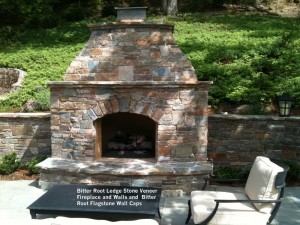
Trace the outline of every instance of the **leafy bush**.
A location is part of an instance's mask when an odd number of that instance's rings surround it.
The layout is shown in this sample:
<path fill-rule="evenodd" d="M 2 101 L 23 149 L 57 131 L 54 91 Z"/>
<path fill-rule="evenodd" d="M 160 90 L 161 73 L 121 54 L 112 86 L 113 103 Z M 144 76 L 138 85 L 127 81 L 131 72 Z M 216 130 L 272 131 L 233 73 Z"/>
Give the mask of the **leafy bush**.
<path fill-rule="evenodd" d="M 84 0 L 86 1 L 70 0 L 66 1 L 60 0 L 40 0 L 20 1 L 22 0 L 6 1 L 0 0 L 0 25 L 19 25 L 29 27 L 54 27 L 60 24 L 66 20 L 69 21 L 79 20 L 93 16 L 96 16 L 101 10 L 102 0 Z"/>
<path fill-rule="evenodd" d="M 32 158 L 30 162 L 26 163 L 26 165 L 25 166 L 28 171 L 28 172 L 30 175 L 33 174 L 37 174 L 39 173 L 39 169 L 36 166 L 37 164 L 41 162 L 47 158 L 47 156 L 39 156 Z"/>
<path fill-rule="evenodd" d="M 204 0 L 198 1 L 190 0 L 187 0 L 183 1 L 178 1 L 178 4 L 179 12 L 199 12 L 204 11 L 210 9 L 216 10 L 217 9 L 222 8 L 226 0 Z"/>
<path fill-rule="evenodd" d="M 257 14 L 247 14 L 230 15 L 222 14 L 218 15 L 196 14 L 188 14 L 182 18 L 178 18 L 175 22 L 175 38 L 183 51 L 191 61 L 196 70 L 199 80 L 210 80 L 214 82 L 210 90 L 209 100 L 212 105 L 217 105 L 223 102 L 230 102 L 238 104 L 267 104 L 271 102 L 285 91 L 289 91 L 294 98 L 293 107 L 300 107 L 300 34 L 294 30 L 300 30 L 300 25 L 297 19 L 268 16 Z"/>
<path fill-rule="evenodd" d="M 294 161 L 288 160 L 284 160 L 283 162 L 287 165 L 289 166 L 289 170 L 287 174 L 287 179 L 289 180 L 296 181 L 300 179 L 300 167 L 299 163 L 298 163 Z"/>
<path fill-rule="evenodd" d="M 37 91 L 34 96 L 35 96 L 36 102 L 37 100 L 36 110 L 41 111 L 46 111 L 50 110 L 50 90 L 46 88 L 37 88 Z"/>
<path fill-rule="evenodd" d="M 216 178 L 223 179 L 237 179 L 244 178 L 244 174 L 241 168 L 237 167 L 225 166 L 221 166 L 216 170 L 215 174 Z"/>
<path fill-rule="evenodd" d="M 2 174 L 7 175 L 12 173 L 18 169 L 20 165 L 20 160 L 18 160 L 17 155 L 16 153 L 10 153 L 12 154 L 5 155 L 2 159 L 0 163 L 0 174 Z"/>

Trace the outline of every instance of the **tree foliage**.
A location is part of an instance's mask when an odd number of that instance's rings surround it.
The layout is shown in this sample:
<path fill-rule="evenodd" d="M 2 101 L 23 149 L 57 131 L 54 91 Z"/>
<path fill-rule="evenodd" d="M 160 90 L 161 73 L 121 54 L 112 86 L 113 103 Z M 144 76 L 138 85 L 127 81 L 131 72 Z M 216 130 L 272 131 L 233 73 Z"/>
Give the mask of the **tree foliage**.
<path fill-rule="evenodd" d="M 100 12 L 102 4 L 102 0 L 87 0 L 83 1 L 77 0 L 31 0 L 27 1 L 19 0 L 0 0 L 0 25 L 11 25 L 9 26 L 18 25 L 18 26 L 23 25 L 27 27 L 55 27 L 63 21 L 73 21 L 80 20 L 96 15 Z"/>
<path fill-rule="evenodd" d="M 164 13 L 173 15 L 177 14 L 178 10 L 183 12 L 190 11 L 200 11 L 206 8 L 216 8 L 223 4 L 225 0 L 203 0 L 199 1 L 189 0 L 83 0 L 29 0 L 25 1 L 21 0 L 0 0 L 0 26 L 18 26 L 23 25 L 27 27 L 54 27 L 65 21 L 77 21 L 93 17 L 105 17 L 117 14 L 116 13 L 114 7 L 126 7 L 147 6 L 149 13 L 162 14 Z"/>

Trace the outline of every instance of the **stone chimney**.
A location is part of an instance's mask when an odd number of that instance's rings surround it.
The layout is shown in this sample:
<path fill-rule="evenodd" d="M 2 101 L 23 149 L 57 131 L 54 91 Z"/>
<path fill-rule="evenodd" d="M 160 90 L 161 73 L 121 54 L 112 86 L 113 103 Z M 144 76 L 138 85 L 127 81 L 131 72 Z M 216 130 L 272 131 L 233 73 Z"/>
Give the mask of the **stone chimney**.
<path fill-rule="evenodd" d="M 125 7 L 119 8 L 121 7 L 116 7 L 117 15 L 117 20 L 121 22 L 144 22 L 146 19 L 146 13 L 147 7 Z"/>
<path fill-rule="evenodd" d="M 211 167 L 206 164 L 207 154 L 207 111 L 208 89 L 212 82 L 206 81 L 198 81 L 195 71 L 191 63 L 179 47 L 173 37 L 174 26 L 169 24 L 145 22 L 146 14 L 146 7 L 140 8 L 117 8 L 119 22 L 96 24 L 90 25 L 91 35 L 87 43 L 80 53 L 71 63 L 67 70 L 63 81 L 49 83 L 51 94 L 51 107 L 52 157 L 64 160 L 73 159 L 72 163 L 79 162 L 91 165 L 87 162 L 100 163 L 100 168 L 96 167 L 103 180 L 106 173 L 109 180 L 114 170 L 106 169 L 107 162 L 114 167 L 124 166 L 125 173 L 117 174 L 116 183 L 123 179 L 122 176 L 138 176 L 128 178 L 130 183 L 135 179 L 139 180 L 141 175 L 150 177 L 154 175 L 162 182 L 168 176 L 175 176 L 171 183 L 177 184 L 176 179 L 180 176 L 189 190 L 196 179 L 202 180 L 202 176 L 208 174 Z M 131 143 L 120 143 L 115 139 L 116 134 L 123 134 L 127 132 L 142 135 L 142 139 L 149 135 L 147 147 L 137 147 Z M 147 172 L 142 169 L 132 167 L 131 163 L 135 164 L 138 158 L 138 165 L 144 168 L 154 168 Z M 93 177 L 97 177 L 97 172 L 93 171 Z M 134 16 L 128 16 L 132 11 Z M 152 154 L 143 154 L 150 151 Z"/>

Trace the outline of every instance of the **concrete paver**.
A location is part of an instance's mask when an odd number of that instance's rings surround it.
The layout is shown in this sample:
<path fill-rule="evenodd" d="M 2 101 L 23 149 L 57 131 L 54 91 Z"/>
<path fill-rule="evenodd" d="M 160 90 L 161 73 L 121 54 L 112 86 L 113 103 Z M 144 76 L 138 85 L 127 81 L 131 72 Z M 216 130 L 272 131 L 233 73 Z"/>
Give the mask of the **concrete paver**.
<path fill-rule="evenodd" d="M 0 181 L 0 222 L 9 219 L 29 220 L 31 219 L 29 211 L 27 207 L 38 198 L 46 192 L 38 187 L 36 181 Z M 187 202 L 190 196 L 182 196 L 180 197 L 162 197 L 160 204 L 161 219 L 160 222 L 161 225 L 184 225 L 187 216 L 188 210 Z M 277 215 L 271 225 L 296 225 L 300 224 L 300 187 L 288 187 L 286 190 L 284 200 Z M 209 187 L 215 190 L 220 190 L 225 191 L 230 189 L 216 186 L 218 187 Z M 50 215 L 44 215 L 39 217 L 40 219 L 50 217 Z M 235 191 L 244 191 L 240 188 L 235 188 Z M 192 220 L 191 218 L 189 225 L 193 224 Z"/>

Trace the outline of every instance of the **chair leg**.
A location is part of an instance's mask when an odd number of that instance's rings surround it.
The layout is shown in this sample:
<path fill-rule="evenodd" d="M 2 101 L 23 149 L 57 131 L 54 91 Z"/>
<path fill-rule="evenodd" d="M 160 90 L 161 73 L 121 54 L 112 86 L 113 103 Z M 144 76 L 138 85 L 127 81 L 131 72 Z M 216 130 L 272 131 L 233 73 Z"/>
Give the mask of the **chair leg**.
<path fill-rule="evenodd" d="M 188 200 L 188 204 L 189 208 L 188 215 L 185 223 L 186 225 L 189 221 L 191 217 L 191 202 L 192 201 Z"/>

